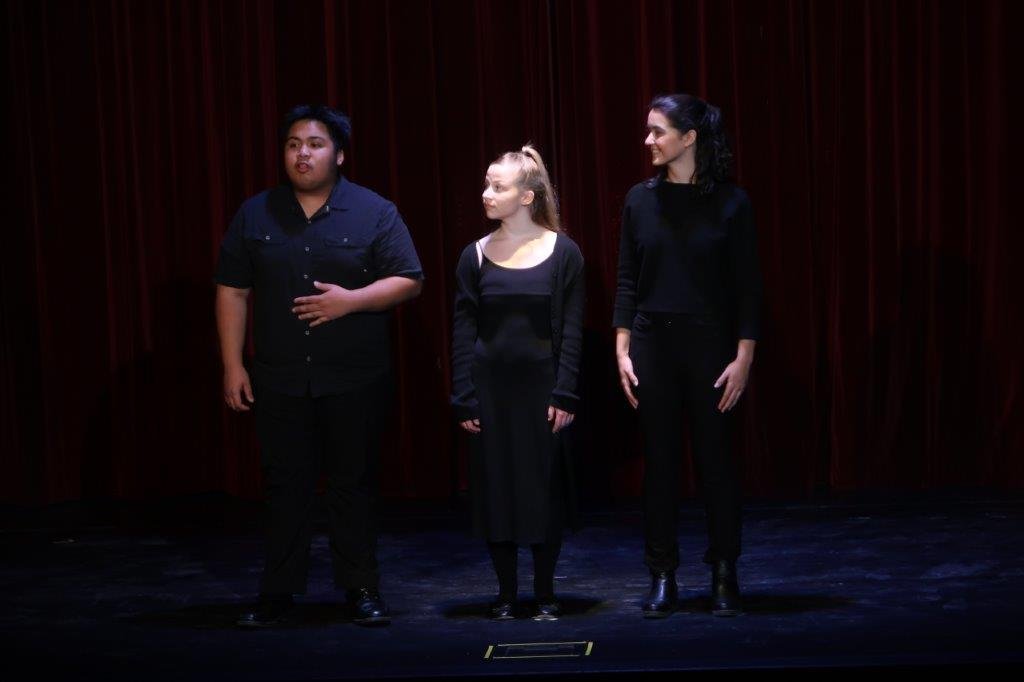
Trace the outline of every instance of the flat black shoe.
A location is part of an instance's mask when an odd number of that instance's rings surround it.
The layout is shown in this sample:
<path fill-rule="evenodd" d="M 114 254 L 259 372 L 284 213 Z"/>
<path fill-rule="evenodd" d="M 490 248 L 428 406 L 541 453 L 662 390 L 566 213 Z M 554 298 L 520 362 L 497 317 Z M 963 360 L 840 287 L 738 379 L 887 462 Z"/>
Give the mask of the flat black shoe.
<path fill-rule="evenodd" d="M 377 589 L 367 588 L 348 589 L 347 594 L 346 605 L 349 611 L 353 622 L 362 625 L 388 625 L 391 621 L 389 609 Z"/>
<path fill-rule="evenodd" d="M 290 595 L 286 597 L 261 597 L 256 607 L 251 611 L 243 613 L 237 620 L 236 625 L 247 628 L 268 628 L 278 626 L 286 622 L 288 615 L 295 603 Z"/>
<path fill-rule="evenodd" d="M 735 561 L 719 560 L 712 564 L 712 612 L 713 616 L 728 617 L 740 615 L 742 610 L 736 570 Z"/>
<path fill-rule="evenodd" d="M 642 605 L 643 614 L 644 618 L 665 618 L 672 614 L 678 607 L 678 589 L 674 571 L 662 571 L 660 572 L 652 572 L 652 579 L 650 591 Z"/>
<path fill-rule="evenodd" d="M 534 614 L 531 618 L 535 621 L 556 621 L 561 617 L 562 613 L 561 605 L 556 601 L 537 602 Z"/>
<path fill-rule="evenodd" d="M 507 598 L 500 595 L 489 606 L 489 615 L 492 620 L 512 620 L 516 618 L 516 598 Z"/>

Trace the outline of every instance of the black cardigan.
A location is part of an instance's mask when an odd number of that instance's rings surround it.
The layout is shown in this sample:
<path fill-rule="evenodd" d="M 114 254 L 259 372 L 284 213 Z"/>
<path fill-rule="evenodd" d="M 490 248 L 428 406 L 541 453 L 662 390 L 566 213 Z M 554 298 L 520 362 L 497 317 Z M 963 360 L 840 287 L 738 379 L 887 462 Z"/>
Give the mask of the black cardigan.
<path fill-rule="evenodd" d="M 584 264 L 581 252 L 575 242 L 563 234 L 558 233 L 551 258 L 555 259 L 556 265 L 552 280 L 551 314 L 552 348 L 557 365 L 556 384 L 552 394 L 551 405 L 571 413 L 576 413 L 579 403 L 577 387 L 582 347 L 582 326 L 584 311 Z M 474 240 L 463 250 L 456 268 L 456 290 L 454 303 L 452 347 L 452 389 L 451 402 L 455 419 L 460 422 L 478 417 L 478 404 L 471 376 L 471 371 L 477 334 L 480 265 Z"/>

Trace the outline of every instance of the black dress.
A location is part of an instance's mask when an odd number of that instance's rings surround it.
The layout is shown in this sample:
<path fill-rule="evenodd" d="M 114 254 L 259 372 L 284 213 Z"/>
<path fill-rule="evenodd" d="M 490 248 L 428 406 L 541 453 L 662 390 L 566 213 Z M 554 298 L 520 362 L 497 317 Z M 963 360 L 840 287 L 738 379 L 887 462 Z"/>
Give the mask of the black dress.
<path fill-rule="evenodd" d="M 470 484 L 475 534 L 493 543 L 535 544 L 560 538 L 562 527 L 578 528 L 572 447 L 575 424 L 552 436 L 546 416 L 549 405 L 578 415 L 580 404 L 577 387 L 582 350 L 582 326 L 584 311 L 584 261 L 578 245 L 563 233 L 557 235 L 552 256 L 532 268 L 510 270 L 485 259 L 477 242 L 470 243 L 462 252 L 456 269 L 452 345 L 452 414 L 457 422 L 480 418 L 482 433 L 471 435 Z"/>
<path fill-rule="evenodd" d="M 481 432 L 472 438 L 471 478 L 475 531 L 490 542 L 512 542 L 522 545 L 541 543 L 561 530 L 562 475 L 561 434 L 552 434 L 547 414 L 556 380 L 556 366 L 552 349 L 551 290 L 555 259 L 551 256 L 531 268 L 506 268 L 483 257 L 480 268 L 477 340 L 474 347 L 472 373 L 478 403 Z"/>

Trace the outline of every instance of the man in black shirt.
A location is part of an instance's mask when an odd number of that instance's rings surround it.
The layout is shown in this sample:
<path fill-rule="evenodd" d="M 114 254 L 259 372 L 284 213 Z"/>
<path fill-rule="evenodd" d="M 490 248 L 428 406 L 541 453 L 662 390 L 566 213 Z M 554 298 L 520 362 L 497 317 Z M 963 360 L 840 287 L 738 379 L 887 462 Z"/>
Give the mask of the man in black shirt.
<path fill-rule="evenodd" d="M 331 552 L 336 586 L 346 590 L 346 602 L 356 623 L 381 624 L 390 622 L 389 611 L 379 592 L 373 507 L 376 495 L 380 434 L 390 391 L 388 309 L 419 294 L 424 276 L 408 230 L 392 203 L 343 177 L 340 172 L 351 131 L 348 119 L 339 112 L 320 106 L 298 106 L 286 115 L 282 129 L 284 163 L 289 182 L 244 201 L 223 239 L 216 275 L 216 314 L 224 371 L 224 398 L 233 411 L 254 410 L 269 510 L 266 564 L 261 582 L 259 606 L 238 621 L 241 626 L 267 627 L 280 623 L 292 605 L 292 594 L 305 593 L 311 531 L 310 512 L 320 466 L 326 470 Z M 249 293 L 254 292 L 254 356 L 252 381 L 243 363 Z"/>

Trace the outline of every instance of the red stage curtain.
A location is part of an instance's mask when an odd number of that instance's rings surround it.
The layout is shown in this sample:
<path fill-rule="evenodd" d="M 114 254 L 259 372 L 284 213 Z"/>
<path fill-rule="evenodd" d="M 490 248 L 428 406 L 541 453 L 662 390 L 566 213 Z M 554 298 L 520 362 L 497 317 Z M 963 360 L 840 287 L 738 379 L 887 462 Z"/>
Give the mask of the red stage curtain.
<path fill-rule="evenodd" d="M 280 113 L 295 102 L 322 101 L 350 112 L 355 132 L 346 174 L 394 200 L 409 223 L 428 277 L 423 296 L 398 312 L 395 325 L 399 397 L 386 454 L 384 493 L 399 498 L 445 498 L 460 488 L 464 454 L 446 408 L 452 270 L 462 246 L 486 230 L 478 196 L 487 163 L 531 139 L 550 161 L 568 228 L 587 258 L 588 308 L 583 410 L 579 421 L 585 494 L 603 502 L 636 495 L 641 468 L 635 422 L 615 384 L 610 323 L 620 210 L 627 188 L 651 173 L 643 143 L 646 103 L 657 93 L 689 90 L 719 105 L 734 136 L 740 180 L 754 199 L 766 285 L 765 332 L 757 350 L 753 382 L 740 410 L 746 491 L 751 495 L 801 497 L 825 491 L 977 485 L 1018 489 L 1024 484 L 1021 343 L 1024 315 L 1013 269 L 1023 256 L 1021 230 L 1010 214 L 1022 108 L 1009 65 L 1021 57 L 1019 3 L 950 1 L 590 2 L 582 0 L 345 2 L 13 1 L 4 4 L 9 219 L 1 261 L 0 502 L 37 503 L 106 497 L 140 499 L 211 490 L 258 497 L 260 474 L 250 420 L 223 409 L 212 310 L 211 276 L 221 235 L 239 202 L 281 178 L 276 131 Z"/>

